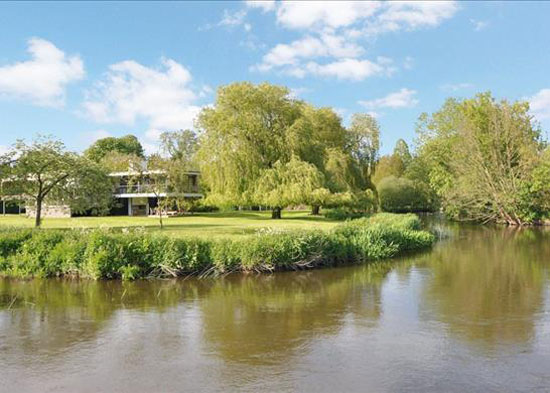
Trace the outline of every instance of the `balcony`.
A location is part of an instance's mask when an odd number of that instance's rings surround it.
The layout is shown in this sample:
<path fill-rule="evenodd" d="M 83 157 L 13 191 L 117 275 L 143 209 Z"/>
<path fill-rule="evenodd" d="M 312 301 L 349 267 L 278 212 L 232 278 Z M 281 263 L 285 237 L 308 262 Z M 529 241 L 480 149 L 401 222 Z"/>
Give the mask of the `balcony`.
<path fill-rule="evenodd" d="M 127 194 L 154 194 L 156 190 L 150 185 L 146 184 L 137 184 L 133 185 L 122 185 L 116 186 L 114 192 L 116 195 Z M 185 193 L 200 193 L 198 185 L 188 185 L 184 190 Z M 169 192 L 169 190 L 162 193 Z"/>

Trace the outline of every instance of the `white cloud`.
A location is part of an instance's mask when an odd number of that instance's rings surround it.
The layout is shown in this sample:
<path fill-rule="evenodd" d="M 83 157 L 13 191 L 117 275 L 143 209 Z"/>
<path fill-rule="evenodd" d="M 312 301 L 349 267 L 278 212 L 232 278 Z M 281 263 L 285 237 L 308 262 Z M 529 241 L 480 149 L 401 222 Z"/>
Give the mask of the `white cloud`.
<path fill-rule="evenodd" d="M 160 68 L 149 68 L 131 60 L 125 61 L 111 65 L 107 74 L 88 95 L 83 105 L 84 111 L 90 118 L 101 123 L 118 123 L 132 126 L 138 120 L 146 120 L 151 128 L 168 130 L 172 129 L 191 128 L 194 120 L 200 109 L 195 103 L 198 97 L 190 86 L 192 78 L 190 72 L 182 65 L 173 60 L 162 58 Z"/>
<path fill-rule="evenodd" d="M 466 89 L 470 89 L 470 88 L 474 87 L 474 85 L 470 83 L 461 83 L 451 84 L 447 83 L 449 84 L 444 84 L 440 86 L 440 89 L 444 91 L 450 92 L 454 92 Z"/>
<path fill-rule="evenodd" d="M 534 95 L 528 99 L 530 105 L 530 109 L 532 113 L 539 121 L 543 120 L 550 119 L 550 88 L 545 88 L 547 89 L 542 89 Z"/>
<path fill-rule="evenodd" d="M 414 107 L 419 101 L 415 98 L 416 92 L 415 90 L 411 90 L 406 88 L 403 88 L 398 91 L 389 94 L 384 97 L 372 100 L 360 101 L 358 103 L 368 109 L 389 108 L 407 108 Z"/>
<path fill-rule="evenodd" d="M 255 67 L 261 71 L 267 71 L 275 67 L 279 67 L 287 65 L 295 65 L 299 63 L 300 59 L 305 58 L 331 57 L 336 58 L 355 58 L 363 53 L 363 48 L 353 43 L 346 42 L 344 38 L 328 34 L 323 34 L 318 38 L 310 36 L 294 41 L 289 44 L 278 44 L 273 48 L 263 57 L 262 62 Z"/>
<path fill-rule="evenodd" d="M 314 62 L 311 62 L 306 65 L 306 70 L 313 75 L 336 77 L 337 79 L 346 80 L 359 81 L 371 76 L 383 74 L 386 71 L 383 65 L 366 60 L 351 59 L 347 58 L 326 64 L 318 64 Z"/>
<path fill-rule="evenodd" d="M 266 12 L 271 11 L 275 9 L 275 0 L 246 0 L 246 5 L 251 8 L 256 8 L 260 9 L 264 12 Z"/>
<path fill-rule="evenodd" d="M 404 69 L 409 70 L 413 68 L 414 66 L 414 58 L 410 56 L 407 56 L 404 61 L 403 66 Z"/>
<path fill-rule="evenodd" d="M 478 20 L 474 19 L 470 19 L 471 24 L 472 24 L 475 31 L 480 31 L 486 28 L 489 24 L 489 22 L 487 21 Z"/>
<path fill-rule="evenodd" d="M 284 28 L 305 31 L 304 36 L 289 43 L 279 43 L 269 50 L 263 57 L 261 62 L 250 69 L 262 72 L 275 71 L 301 78 L 309 74 L 343 79 L 360 80 L 373 75 L 389 75 L 395 71 L 397 67 L 385 65 L 379 58 L 375 63 L 372 59 L 364 59 L 365 50 L 360 40 L 388 32 L 395 32 L 400 30 L 409 31 L 425 27 L 434 27 L 453 16 L 458 9 L 457 3 L 453 1 L 378 2 L 344 1 L 286 1 L 276 3 L 267 10 L 273 10 L 277 23 Z M 403 65 L 407 69 L 412 66 L 412 58 L 407 58 Z M 340 69 L 351 69 L 350 76 L 344 77 Z M 318 61 L 323 57 L 326 61 Z"/>
<path fill-rule="evenodd" d="M 290 1 L 286 2 L 282 2 L 276 12 L 277 22 L 283 26 L 291 29 L 330 28 L 337 28 L 351 25 L 359 20 L 373 15 L 381 6 L 381 2 L 337 1 Z"/>
<path fill-rule="evenodd" d="M 28 41 L 28 50 L 32 59 L 0 67 L 0 96 L 12 97 L 26 99 L 37 105 L 59 107 L 64 105 L 67 85 L 84 77 L 84 64 L 78 55 L 68 56 L 49 41 L 38 38 L 33 38 Z"/>

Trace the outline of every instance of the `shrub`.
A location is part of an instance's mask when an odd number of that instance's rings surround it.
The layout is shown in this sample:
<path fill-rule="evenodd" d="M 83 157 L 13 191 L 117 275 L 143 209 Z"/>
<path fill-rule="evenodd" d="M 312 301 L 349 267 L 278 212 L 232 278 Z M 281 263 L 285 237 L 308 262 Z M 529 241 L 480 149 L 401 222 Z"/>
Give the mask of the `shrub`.
<path fill-rule="evenodd" d="M 342 221 L 350 219 L 355 219 L 360 218 L 365 216 L 365 213 L 356 211 L 348 207 L 339 207 L 332 209 L 324 209 L 323 214 L 327 219 Z"/>
<path fill-rule="evenodd" d="M 430 201 L 427 193 L 421 186 L 410 180 L 405 178 L 397 178 L 393 176 L 388 176 L 380 181 L 377 186 L 380 202 L 380 206 L 383 211 L 400 213 L 401 212 L 412 212 L 433 211 L 433 203 Z"/>

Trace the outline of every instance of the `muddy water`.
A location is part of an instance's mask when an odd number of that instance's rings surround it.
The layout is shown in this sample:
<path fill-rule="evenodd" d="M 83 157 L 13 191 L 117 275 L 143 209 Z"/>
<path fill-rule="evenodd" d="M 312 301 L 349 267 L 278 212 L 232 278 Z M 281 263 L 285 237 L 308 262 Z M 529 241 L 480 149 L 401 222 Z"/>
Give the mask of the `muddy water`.
<path fill-rule="evenodd" d="M 381 392 L 550 391 L 550 232 L 539 230 L 512 230 L 448 225 L 443 230 L 451 235 L 429 251 L 382 264 L 259 276 L 234 276 L 206 280 L 142 281 L 133 283 L 54 280 L 0 281 L 0 392 L 102 392 L 299 391 L 322 392 L 357 391 Z"/>

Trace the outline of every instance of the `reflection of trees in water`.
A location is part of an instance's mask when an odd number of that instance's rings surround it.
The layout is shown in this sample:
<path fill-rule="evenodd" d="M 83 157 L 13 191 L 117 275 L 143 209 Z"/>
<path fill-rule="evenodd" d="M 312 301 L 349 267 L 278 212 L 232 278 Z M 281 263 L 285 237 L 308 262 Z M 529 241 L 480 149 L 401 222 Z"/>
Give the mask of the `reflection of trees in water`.
<path fill-rule="evenodd" d="M 268 276 L 237 276 L 223 281 L 213 287 L 207 298 L 202 303 L 204 338 L 227 360 L 255 363 L 278 363 L 285 360 L 296 350 L 303 349 L 310 339 L 320 334 L 336 334 L 344 323 L 344 318 L 356 318 L 376 323 L 380 315 L 380 292 L 382 280 L 388 269 L 371 269 L 365 266 L 356 268 L 323 270 L 313 272 L 285 273 Z"/>
<path fill-rule="evenodd" d="M 425 297 L 438 313 L 438 317 L 447 324 L 450 330 L 470 340 L 482 343 L 493 349 L 497 344 L 516 343 L 521 344 L 528 343 L 533 337 L 536 316 L 541 312 L 543 300 L 543 289 L 550 247 L 550 233 L 538 230 L 526 230 L 479 228 L 469 227 L 459 232 L 457 238 L 438 248 L 425 260 L 433 275 L 425 291 Z"/>
<path fill-rule="evenodd" d="M 277 355 L 304 344 L 304 337 L 314 337 L 314 333 L 335 332 L 343 323 L 342 319 L 348 314 L 375 322 L 380 314 L 380 286 L 388 267 L 363 267 L 256 276 L 230 276 L 222 279 L 122 282 L 100 281 L 34 280 L 30 281 L 0 280 L 0 323 L 4 338 L 3 347 L 13 351 L 31 354 L 38 350 L 48 354 L 43 360 L 68 353 L 73 346 L 92 341 L 99 337 L 118 311 L 142 311 L 149 316 L 162 315 L 171 310 L 169 320 L 164 319 L 149 339 L 168 349 L 170 343 L 164 335 L 177 336 L 176 330 L 180 329 L 178 319 L 184 311 L 175 308 L 184 304 L 193 304 L 199 311 L 196 323 L 202 327 L 201 336 L 205 343 L 214 345 L 225 359 L 244 360 L 259 356 Z M 143 340 L 142 335 L 136 334 L 136 340 Z M 182 343 L 172 342 L 175 348 Z M 149 323 L 158 324 L 154 318 Z M 128 342 L 137 341 L 129 337 Z"/>

